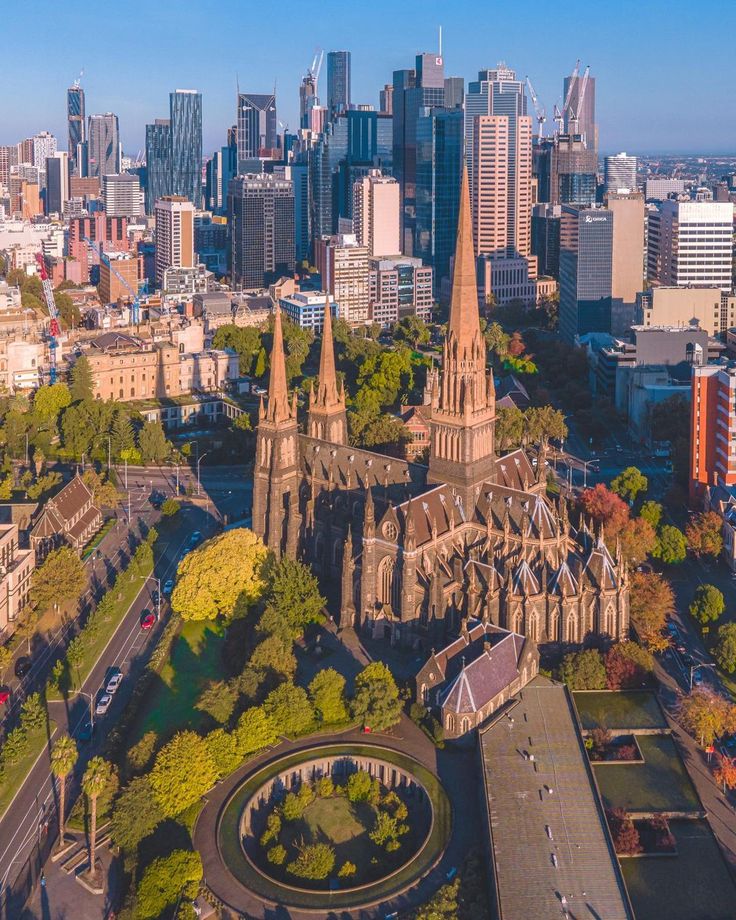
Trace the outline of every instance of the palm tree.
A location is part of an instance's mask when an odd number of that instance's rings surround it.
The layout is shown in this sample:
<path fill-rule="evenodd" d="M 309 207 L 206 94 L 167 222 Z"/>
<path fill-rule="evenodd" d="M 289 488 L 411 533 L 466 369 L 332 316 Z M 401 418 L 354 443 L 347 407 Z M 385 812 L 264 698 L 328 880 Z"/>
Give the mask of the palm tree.
<path fill-rule="evenodd" d="M 97 804 L 98 798 L 105 790 L 111 779 L 112 765 L 101 757 L 97 756 L 90 759 L 82 781 L 83 791 L 90 801 L 91 810 L 90 823 L 90 866 L 89 873 L 91 878 L 95 878 L 96 870 L 95 862 L 96 852 L 96 842 Z"/>
<path fill-rule="evenodd" d="M 51 752 L 51 769 L 53 776 L 57 778 L 59 786 L 59 807 L 58 818 L 60 839 L 59 846 L 63 848 L 65 841 L 65 802 L 66 780 L 74 768 L 78 753 L 75 741 L 67 734 L 62 734 L 54 745 Z"/>

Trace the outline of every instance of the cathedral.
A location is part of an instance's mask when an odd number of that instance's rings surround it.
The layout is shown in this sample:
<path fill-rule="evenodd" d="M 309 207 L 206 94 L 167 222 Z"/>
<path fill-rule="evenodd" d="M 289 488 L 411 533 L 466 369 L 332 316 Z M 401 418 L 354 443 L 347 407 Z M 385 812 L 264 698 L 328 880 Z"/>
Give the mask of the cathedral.
<path fill-rule="evenodd" d="M 546 464 L 541 451 L 536 468 L 523 449 L 498 457 L 494 448 L 495 391 L 480 325 L 467 176 L 463 176 L 449 320 L 440 371 L 429 373 L 427 401 L 431 420 L 430 454 L 428 467 L 349 445 L 344 390 L 336 375 L 330 309 L 326 308 L 317 387 L 311 392 L 305 431 L 299 431 L 296 395 L 288 396 L 280 310 L 276 311 L 268 397 L 259 412 L 254 477 L 253 528 L 277 556 L 284 554 L 307 561 L 315 572 L 340 624 L 406 647 L 428 649 L 461 632 L 469 621 L 481 622 L 525 636 L 536 643 L 580 643 L 591 634 L 620 639 L 628 635 L 628 575 L 619 552 L 613 555 L 584 519 L 573 525 L 565 498 L 552 500 L 546 496 Z"/>

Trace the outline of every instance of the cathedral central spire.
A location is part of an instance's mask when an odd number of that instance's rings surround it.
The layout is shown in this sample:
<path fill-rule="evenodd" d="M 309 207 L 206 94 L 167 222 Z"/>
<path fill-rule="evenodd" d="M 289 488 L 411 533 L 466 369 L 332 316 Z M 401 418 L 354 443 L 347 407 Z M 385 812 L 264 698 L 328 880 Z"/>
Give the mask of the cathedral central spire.
<path fill-rule="evenodd" d="M 477 288 L 477 277 L 467 171 L 464 166 L 462 176 L 459 215 L 452 284 L 452 292 L 448 333 L 448 339 L 452 339 L 457 343 L 459 355 L 468 355 L 481 340 Z M 485 352 L 485 341 L 482 348 Z"/>

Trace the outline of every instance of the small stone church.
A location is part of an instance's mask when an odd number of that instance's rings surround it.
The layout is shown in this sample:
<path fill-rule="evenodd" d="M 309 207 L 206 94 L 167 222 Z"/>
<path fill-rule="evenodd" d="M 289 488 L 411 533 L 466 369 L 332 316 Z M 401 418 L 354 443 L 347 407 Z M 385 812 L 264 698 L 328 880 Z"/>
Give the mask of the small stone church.
<path fill-rule="evenodd" d="M 463 175 L 450 311 L 441 369 L 429 374 L 427 399 L 431 433 L 428 467 L 356 447 L 349 444 L 345 392 L 336 374 L 330 309 L 326 308 L 317 387 L 311 392 L 304 432 L 298 420 L 296 395 L 288 392 L 280 311 L 276 311 L 268 397 L 259 411 L 254 479 L 253 527 L 275 554 L 301 558 L 312 566 L 341 624 L 402 646 L 418 649 L 438 648 L 473 621 L 529 639 L 533 643 L 581 643 L 589 634 L 625 638 L 629 627 L 629 582 L 625 565 L 585 523 L 573 526 L 565 499 L 548 498 L 543 451 L 535 467 L 522 449 L 497 457 L 494 440 L 496 411 L 494 383 L 480 324 L 467 176 Z"/>

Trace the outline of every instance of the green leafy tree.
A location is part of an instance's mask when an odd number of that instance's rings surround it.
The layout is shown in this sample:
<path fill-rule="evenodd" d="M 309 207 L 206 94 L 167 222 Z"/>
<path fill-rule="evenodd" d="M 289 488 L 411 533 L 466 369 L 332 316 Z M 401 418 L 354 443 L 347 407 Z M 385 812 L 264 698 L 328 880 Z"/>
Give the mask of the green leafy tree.
<path fill-rule="evenodd" d="M 0 482 L 0 501 L 6 502 L 11 500 L 13 491 L 13 479 L 11 474 L 3 478 Z"/>
<path fill-rule="evenodd" d="M 213 339 L 213 347 L 220 349 L 231 348 L 239 355 L 239 370 L 242 375 L 251 375 L 257 357 L 263 352 L 263 368 L 257 376 L 262 376 L 266 368 L 266 353 L 261 344 L 262 334 L 258 327 L 238 327 L 229 323 L 217 329 Z"/>
<path fill-rule="evenodd" d="M 126 411 L 122 408 L 118 408 L 114 415 L 112 426 L 110 432 L 112 454 L 125 460 L 124 452 L 132 450 L 135 446 L 135 440 L 133 428 L 130 418 Z"/>
<path fill-rule="evenodd" d="M 261 347 L 256 356 L 252 372 L 253 376 L 259 379 L 263 378 L 266 372 L 267 366 L 267 355 L 265 347 Z"/>
<path fill-rule="evenodd" d="M 158 740 L 157 734 L 153 729 L 144 734 L 140 740 L 127 751 L 127 763 L 128 769 L 132 772 L 140 772 L 146 770 L 152 760 Z"/>
<path fill-rule="evenodd" d="M 0 645 L 0 682 L 2 682 L 5 673 L 13 660 L 13 652 L 8 646 Z"/>
<path fill-rule="evenodd" d="M 20 725 L 28 732 L 33 733 L 42 729 L 46 726 L 48 717 L 45 703 L 39 692 L 35 692 L 26 697 L 21 707 Z"/>
<path fill-rule="evenodd" d="M 718 619 L 725 609 L 724 597 L 721 591 L 711 584 L 702 584 L 696 589 L 693 600 L 688 608 L 691 614 L 700 624 L 705 625 Z"/>
<path fill-rule="evenodd" d="M 180 564 L 177 583 L 172 596 L 172 607 L 184 620 L 203 620 L 221 617 L 228 619 L 245 613 L 250 605 L 261 598 L 266 588 L 265 567 L 268 552 L 261 539 L 247 528 L 238 528 L 219 535 L 188 554 Z"/>
<path fill-rule="evenodd" d="M 523 412 L 516 406 L 498 408 L 495 432 L 499 450 L 504 451 L 521 446 L 525 429 L 525 417 Z"/>
<path fill-rule="evenodd" d="M 138 447 L 144 462 L 153 462 L 160 463 L 170 454 L 171 445 L 167 440 L 161 424 L 159 420 L 145 421 L 138 434 Z"/>
<path fill-rule="evenodd" d="M 625 469 L 611 481 L 611 487 L 614 492 L 632 504 L 636 499 L 639 494 L 646 491 L 648 487 L 648 480 L 637 467 L 631 466 Z"/>
<path fill-rule="evenodd" d="M 36 482 L 29 486 L 26 491 L 28 498 L 35 501 L 42 497 L 45 494 L 55 489 L 62 482 L 62 477 L 60 473 L 53 471 L 39 477 Z"/>
<path fill-rule="evenodd" d="M 93 469 L 88 469 L 83 473 L 82 478 L 92 492 L 94 503 L 99 507 L 116 507 L 120 501 L 120 494 L 114 484 L 108 477 L 103 474 L 98 473 Z"/>
<path fill-rule="evenodd" d="M 333 870 L 335 863 L 335 850 L 326 843 L 316 843 L 302 846 L 296 859 L 287 865 L 287 872 L 300 878 L 312 880 L 321 880 L 327 878 Z"/>
<path fill-rule="evenodd" d="M 287 852 L 283 845 L 277 844 L 269 849 L 267 853 L 267 858 L 269 862 L 275 865 L 283 865 L 287 857 Z"/>
<path fill-rule="evenodd" d="M 453 882 L 442 886 L 427 903 L 418 909 L 412 916 L 412 920 L 458 920 L 458 899 L 460 887 L 460 880 L 456 877 Z"/>
<path fill-rule="evenodd" d="M 255 647 L 249 662 L 250 666 L 273 674 L 282 679 L 293 680 L 297 667 L 297 662 L 290 643 L 286 643 L 279 635 L 272 635 L 265 639 Z"/>
<path fill-rule="evenodd" d="M 208 714 L 217 722 L 222 725 L 226 724 L 230 719 L 235 709 L 238 697 L 238 688 L 224 681 L 217 681 L 209 684 L 202 693 L 196 703 L 195 708 Z"/>
<path fill-rule="evenodd" d="M 60 413 L 71 404 L 72 397 L 68 386 L 62 382 L 58 382 L 52 385 L 41 386 L 36 392 L 33 399 L 33 413 L 41 421 L 55 425 Z"/>
<path fill-rule="evenodd" d="M 315 794 L 311 787 L 308 783 L 302 783 L 297 793 L 289 792 L 286 796 L 281 807 L 281 814 L 284 820 L 288 822 L 292 822 L 300 820 L 309 806 L 315 799 Z"/>
<path fill-rule="evenodd" d="M 354 717 L 361 720 L 363 725 L 375 731 L 383 731 L 398 723 L 400 719 L 402 706 L 397 685 L 390 670 L 383 662 L 375 661 L 365 667 L 357 676 L 355 682 L 355 692 L 352 707 Z"/>
<path fill-rule="evenodd" d="M 282 827 L 281 817 L 275 811 L 267 816 L 266 827 L 260 838 L 260 844 L 263 848 L 273 841 L 277 841 Z"/>
<path fill-rule="evenodd" d="M 155 920 L 171 905 L 175 904 L 181 895 L 190 899 L 196 898 L 203 875 L 203 869 L 200 854 L 186 850 L 175 850 L 168 856 L 156 859 L 146 868 L 136 893 L 134 913 L 135 920 Z"/>
<path fill-rule="evenodd" d="M 65 816 L 66 784 L 67 778 L 74 768 L 78 755 L 76 743 L 68 734 L 62 734 L 53 745 L 50 760 L 52 775 L 57 779 L 59 801 L 58 812 L 59 836 L 59 848 L 63 850 L 65 843 Z"/>
<path fill-rule="evenodd" d="M 729 673 L 733 673 L 736 668 L 736 623 L 728 623 L 719 627 L 718 632 L 718 637 L 714 652 L 714 657 L 720 668 Z"/>
<path fill-rule="evenodd" d="M 218 771 L 204 739 L 192 731 L 184 731 L 178 733 L 157 755 L 150 777 L 151 784 L 164 815 L 174 817 L 201 798 L 214 784 L 218 778 Z"/>
<path fill-rule="evenodd" d="M 344 722 L 348 717 L 348 711 L 345 699 L 345 678 L 331 667 L 318 672 L 309 685 L 309 693 L 314 707 L 321 721 L 328 724 Z"/>
<path fill-rule="evenodd" d="M 144 775 L 133 778 L 116 799 L 111 818 L 111 836 L 116 845 L 132 853 L 136 851 L 139 843 L 153 832 L 165 818 L 148 777 Z"/>
<path fill-rule="evenodd" d="M 661 521 L 663 512 L 663 508 L 661 504 L 652 500 L 648 500 L 643 503 L 640 512 L 640 517 L 649 522 L 653 529 L 657 530 Z"/>
<path fill-rule="evenodd" d="M 425 322 L 422 318 L 413 314 L 403 318 L 394 326 L 393 335 L 396 340 L 407 342 L 415 349 L 421 344 L 427 344 L 430 340 L 430 331 Z"/>
<path fill-rule="evenodd" d="M 62 417 L 62 439 L 65 450 L 73 457 L 80 459 L 83 454 L 89 456 L 90 449 L 95 432 L 89 412 L 84 403 L 79 402 L 66 409 Z"/>
<path fill-rule="evenodd" d="M 715 511 L 706 511 L 692 517 L 685 530 L 685 535 L 689 549 L 699 558 L 705 556 L 718 557 L 723 549 L 722 526 L 722 519 Z"/>
<path fill-rule="evenodd" d="M 595 649 L 589 649 L 568 654 L 564 658 L 560 670 L 560 679 L 569 686 L 570 690 L 602 690 L 606 688 L 606 669 L 600 652 Z"/>
<path fill-rule="evenodd" d="M 524 411 L 524 420 L 527 440 L 534 444 L 546 444 L 550 439 L 563 440 L 567 437 L 568 430 L 563 413 L 552 406 L 547 405 L 539 407 L 531 407 Z"/>
<path fill-rule="evenodd" d="M 353 863 L 346 860 L 342 865 L 338 871 L 338 877 L 343 879 L 352 878 L 356 874 L 357 870 L 357 866 Z"/>
<path fill-rule="evenodd" d="M 92 400 L 94 393 L 94 381 L 93 374 L 89 360 L 84 356 L 80 356 L 75 362 L 71 370 L 69 391 L 73 402 Z"/>
<path fill-rule="evenodd" d="M 54 297 L 57 310 L 61 323 L 64 328 L 73 328 L 79 325 L 81 321 L 81 313 L 79 308 L 70 296 L 57 288 Z"/>
<path fill-rule="evenodd" d="M 69 546 L 63 546 L 50 552 L 42 564 L 34 570 L 31 579 L 30 602 L 37 611 L 46 611 L 53 603 L 61 604 L 70 599 L 79 597 L 87 583 L 86 573 L 83 564 L 75 552 Z"/>
<path fill-rule="evenodd" d="M 346 787 L 347 796 L 349 801 L 355 803 L 367 801 L 371 793 L 372 782 L 370 774 L 367 771 L 359 770 L 349 775 Z"/>
<path fill-rule="evenodd" d="M 320 623 L 324 621 L 323 609 L 326 602 L 319 590 L 318 582 L 308 565 L 285 556 L 275 564 L 270 574 L 270 589 L 268 597 L 268 606 L 274 609 L 287 624 L 294 639 L 298 638 L 302 633 L 305 626 L 314 623 Z"/>
<path fill-rule="evenodd" d="M 162 504 L 161 509 L 163 516 L 168 517 L 172 517 L 177 514 L 181 507 L 180 502 L 172 498 L 166 498 Z"/>
<path fill-rule="evenodd" d="M 90 804 L 89 857 L 89 876 L 94 879 L 97 874 L 96 857 L 97 817 L 98 802 L 114 781 L 114 777 L 112 764 L 99 756 L 95 756 L 89 761 L 82 780 L 82 788 Z"/>
<path fill-rule="evenodd" d="M 263 704 L 263 710 L 270 719 L 273 725 L 278 727 L 279 732 L 288 735 L 297 735 L 307 730 L 315 720 L 315 713 L 305 690 L 290 683 L 284 683 L 269 693 Z"/>
<path fill-rule="evenodd" d="M 243 756 L 265 749 L 275 744 L 278 739 L 275 723 L 262 706 L 256 706 L 248 709 L 241 715 L 234 733 L 237 741 L 239 750 Z"/>
<path fill-rule="evenodd" d="M 666 564 L 675 565 L 682 563 L 685 560 L 687 552 L 687 544 L 685 536 L 678 528 L 672 525 L 663 525 L 660 529 L 657 543 L 652 553 L 653 556 Z"/>
<path fill-rule="evenodd" d="M 221 728 L 217 728 L 206 735 L 204 739 L 213 761 L 216 765 L 219 776 L 223 777 L 227 776 L 237 768 L 242 760 L 236 736 Z"/>

